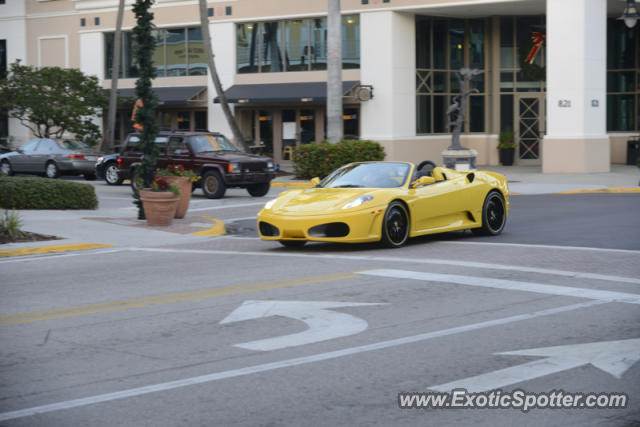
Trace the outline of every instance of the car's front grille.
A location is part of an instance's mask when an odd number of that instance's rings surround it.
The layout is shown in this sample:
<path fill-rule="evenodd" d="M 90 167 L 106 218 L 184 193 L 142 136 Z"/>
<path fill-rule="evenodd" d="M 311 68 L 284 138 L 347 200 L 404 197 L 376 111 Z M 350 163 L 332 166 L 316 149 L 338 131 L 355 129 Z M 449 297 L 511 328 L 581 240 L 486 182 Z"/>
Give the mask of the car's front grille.
<path fill-rule="evenodd" d="M 267 166 L 266 162 L 251 162 L 249 163 L 245 163 L 241 164 L 241 168 L 243 172 L 247 171 L 252 172 L 260 172 L 264 171 L 267 167 Z"/>

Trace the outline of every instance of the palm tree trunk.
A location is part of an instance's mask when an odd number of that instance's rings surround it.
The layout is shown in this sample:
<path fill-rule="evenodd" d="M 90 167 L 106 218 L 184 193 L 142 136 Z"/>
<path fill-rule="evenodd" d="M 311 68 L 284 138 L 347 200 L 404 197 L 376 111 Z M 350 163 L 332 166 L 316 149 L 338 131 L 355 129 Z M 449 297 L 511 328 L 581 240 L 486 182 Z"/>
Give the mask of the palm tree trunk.
<path fill-rule="evenodd" d="M 119 0 L 116 27 L 114 39 L 113 64 L 111 78 L 111 88 L 109 100 L 108 117 L 106 133 L 105 137 L 100 148 L 100 152 L 112 152 L 114 149 L 114 136 L 116 119 L 117 105 L 117 92 L 120 68 L 121 46 L 121 39 L 123 16 L 125 4 L 125 0 Z"/>
<path fill-rule="evenodd" d="M 342 75 L 342 49 L 340 0 L 328 0 L 328 55 L 327 109 L 327 137 L 330 142 L 337 142 L 341 140 L 343 136 Z"/>
<path fill-rule="evenodd" d="M 209 70 L 215 89 L 220 100 L 220 104 L 222 108 L 229 126 L 231 129 L 237 146 L 246 152 L 250 151 L 244 140 L 243 136 L 232 114 L 220 81 L 215 65 L 209 29 L 209 24 L 206 0 L 199 0 L 200 10 L 201 29 L 204 43 L 207 54 Z"/>

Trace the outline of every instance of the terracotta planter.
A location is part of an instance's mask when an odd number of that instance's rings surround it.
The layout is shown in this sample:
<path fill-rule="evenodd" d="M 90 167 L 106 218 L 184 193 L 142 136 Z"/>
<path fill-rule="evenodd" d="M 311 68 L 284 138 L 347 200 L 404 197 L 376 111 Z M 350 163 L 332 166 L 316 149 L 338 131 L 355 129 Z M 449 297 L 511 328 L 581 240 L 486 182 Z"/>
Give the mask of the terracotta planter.
<path fill-rule="evenodd" d="M 142 201 L 145 214 L 149 225 L 158 226 L 166 226 L 171 224 L 174 217 L 179 198 L 169 191 L 152 191 L 148 189 L 145 189 L 140 191 L 140 196 Z"/>
<path fill-rule="evenodd" d="M 188 177 L 172 176 L 162 176 L 169 184 L 175 184 L 178 186 L 180 193 L 179 199 L 176 210 L 174 218 L 184 218 L 188 209 L 191 197 L 192 191 L 192 183 Z"/>

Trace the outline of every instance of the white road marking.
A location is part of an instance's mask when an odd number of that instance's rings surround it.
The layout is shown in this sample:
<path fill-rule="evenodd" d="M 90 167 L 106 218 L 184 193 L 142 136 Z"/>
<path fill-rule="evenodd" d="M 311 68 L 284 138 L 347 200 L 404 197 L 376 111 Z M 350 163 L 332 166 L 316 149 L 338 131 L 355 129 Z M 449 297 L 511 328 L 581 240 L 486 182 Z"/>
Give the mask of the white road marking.
<path fill-rule="evenodd" d="M 614 376 L 619 378 L 640 359 L 640 339 L 629 339 L 625 340 L 568 345 L 507 352 L 495 353 L 500 355 L 547 356 L 546 358 L 515 366 L 435 386 L 429 388 L 436 391 L 447 392 L 457 388 L 463 388 L 470 392 L 480 392 L 492 390 L 581 366 L 590 364 Z"/>
<path fill-rule="evenodd" d="M 570 246 L 531 244 L 505 243 L 496 242 L 460 241 L 440 241 L 443 243 L 458 245 L 485 245 L 494 246 L 519 247 L 549 249 L 575 250 L 584 251 L 591 251 L 606 252 L 619 253 L 640 254 L 640 250 L 615 249 L 591 247 Z"/>
<path fill-rule="evenodd" d="M 514 271 L 544 274 L 585 279 L 592 279 L 625 283 L 636 284 L 640 285 L 640 279 L 620 276 L 598 274 L 531 267 L 474 262 L 439 259 L 416 259 L 397 257 L 390 257 L 359 255 L 343 255 L 312 253 L 314 254 L 290 252 L 271 252 L 215 250 L 144 248 L 133 247 L 129 250 L 138 251 L 143 251 L 173 253 L 212 254 L 223 255 L 241 255 L 267 257 L 273 257 L 325 259 L 333 259 L 381 262 L 389 262 L 414 264 L 445 265 L 480 269 Z M 239 237 L 227 236 L 231 238 L 241 238 Z"/>
<path fill-rule="evenodd" d="M 189 212 L 202 211 L 214 210 L 230 208 L 244 207 L 259 206 L 263 206 L 266 202 L 267 201 L 263 201 L 258 203 L 234 204 L 224 205 L 207 207 L 191 209 L 189 209 Z"/>
<path fill-rule="evenodd" d="M 347 314 L 326 310 L 332 308 L 382 305 L 378 303 L 358 303 L 319 301 L 282 301 L 272 300 L 266 301 L 248 300 L 219 323 L 224 324 L 273 316 L 280 316 L 292 318 L 305 322 L 310 328 L 305 331 L 299 333 L 249 342 L 235 345 L 237 347 L 259 351 L 268 351 L 318 342 L 352 335 L 362 332 L 367 329 L 368 323 L 363 319 Z"/>
<path fill-rule="evenodd" d="M 0 260 L 0 264 L 7 263 L 30 261 L 39 260 L 47 260 L 55 258 L 69 257 L 91 255 L 100 255 L 104 254 L 122 252 L 128 250 L 125 248 L 120 248 L 118 249 L 101 250 L 93 251 L 87 251 L 70 253 L 62 254 L 40 254 L 26 255 L 18 257 L 12 257 L 4 260 Z"/>
<path fill-rule="evenodd" d="M 359 274 L 402 279 L 410 279 L 422 281 L 451 283 L 469 286 L 502 289 L 537 293 L 561 296 L 566 296 L 611 302 L 619 302 L 635 304 L 640 304 L 640 294 L 636 294 L 601 290 L 544 284 L 538 283 L 499 279 L 490 277 L 468 276 L 388 269 L 377 269 L 379 270 L 359 271 L 355 273 Z"/>
<path fill-rule="evenodd" d="M 0 413 L 0 421 L 10 420 L 38 414 L 42 414 L 51 412 L 138 396 L 221 380 L 243 376 L 322 361 L 335 359 L 361 353 L 395 347 L 486 328 L 496 326 L 558 314 L 589 307 L 604 303 L 600 301 L 590 301 L 582 303 L 559 307 L 492 320 L 390 340 L 302 357 L 284 360 L 225 371 L 189 378 L 87 397 L 2 413 Z"/>

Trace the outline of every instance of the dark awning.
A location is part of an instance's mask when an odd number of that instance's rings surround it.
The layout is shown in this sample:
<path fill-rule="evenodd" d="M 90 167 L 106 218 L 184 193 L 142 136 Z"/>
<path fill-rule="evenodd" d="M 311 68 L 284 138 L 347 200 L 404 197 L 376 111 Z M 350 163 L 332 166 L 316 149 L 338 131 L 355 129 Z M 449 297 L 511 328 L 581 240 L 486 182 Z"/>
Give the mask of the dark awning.
<path fill-rule="evenodd" d="M 157 95 L 159 101 L 159 105 L 184 105 L 191 101 L 195 100 L 202 92 L 207 89 L 207 86 L 186 86 L 184 87 L 160 87 L 152 88 L 153 92 Z M 120 98 L 136 98 L 135 89 L 119 89 L 118 92 Z"/>
<path fill-rule="evenodd" d="M 305 82 L 303 83 L 259 84 L 250 84 L 234 85 L 225 91 L 228 102 L 237 104 L 250 103 L 300 102 L 326 102 L 327 96 L 327 82 Z M 355 86 L 359 84 L 359 81 L 342 81 L 343 94 L 347 92 Z M 215 97 L 214 102 L 219 104 L 219 98 Z"/>

